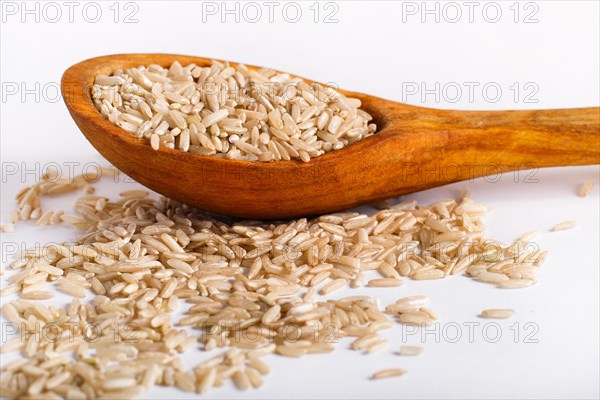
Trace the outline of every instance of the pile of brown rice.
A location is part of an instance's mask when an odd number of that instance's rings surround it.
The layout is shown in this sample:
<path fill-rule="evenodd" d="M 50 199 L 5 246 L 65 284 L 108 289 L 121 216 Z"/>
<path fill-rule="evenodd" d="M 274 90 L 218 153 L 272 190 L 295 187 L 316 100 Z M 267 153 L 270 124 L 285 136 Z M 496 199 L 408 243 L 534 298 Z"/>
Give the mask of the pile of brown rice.
<path fill-rule="evenodd" d="M 232 159 L 256 161 L 275 161 L 295 159 L 306 161 L 330 151 L 335 150 L 374 134 L 376 127 L 371 116 L 360 108 L 360 100 L 346 97 L 332 88 L 315 83 L 310 84 L 300 78 L 265 68 L 255 70 L 240 64 L 235 67 L 226 62 L 212 61 L 211 67 L 203 67 L 193 64 L 184 67 L 176 61 L 167 69 L 157 65 L 115 71 L 111 76 L 97 75 L 92 91 L 94 103 L 103 116 L 133 135 L 147 139 L 155 150 L 162 146 L 183 151 Z"/>
<path fill-rule="evenodd" d="M 20 192 L 13 221 L 33 219 L 41 226 L 63 221 L 84 232 L 75 243 L 56 244 L 24 250 L 9 266 L 8 286 L 2 288 L 2 296 L 19 294 L 20 299 L 4 304 L 2 311 L 7 320 L 19 326 L 22 334 L 2 347 L 2 352 L 19 351 L 23 357 L 4 365 L 0 379 L 0 396 L 7 398 L 131 398 L 156 385 L 175 386 L 184 391 L 202 393 L 231 379 L 241 389 L 260 386 L 269 368 L 260 358 L 267 354 L 295 357 L 333 351 L 340 337 L 355 337 L 350 347 L 368 354 L 386 347 L 387 343 L 378 333 L 399 323 L 421 326 L 433 324 L 439 318 L 427 306 L 427 296 L 404 297 L 381 310 L 378 299 L 360 295 L 338 298 L 317 298 L 318 291 L 327 295 L 343 287 L 362 287 L 364 275 L 380 274 L 368 286 L 383 286 L 401 292 L 404 279 L 439 279 L 464 274 L 502 288 L 526 287 L 536 282 L 535 274 L 546 253 L 526 245 L 533 234 L 526 234 L 507 247 L 485 238 L 482 220 L 487 208 L 468 199 L 440 201 L 425 207 L 410 201 L 390 206 L 370 215 L 350 211 L 279 223 L 224 221 L 167 198 L 152 199 L 142 190 L 123 192 L 117 200 L 95 195 L 87 175 L 66 181 L 49 172 L 40 182 Z M 84 187 L 89 193 L 75 202 L 76 216 L 57 211 L 41 211 L 41 198 L 46 194 L 70 192 Z M 186 370 L 178 355 L 200 345 L 204 349 L 224 348 L 223 353 Z M 39 324 L 71 332 L 58 342 L 38 340 L 34 331 Z M 75 297 L 64 309 L 44 303 L 53 297 L 53 288 Z M 404 374 L 400 368 L 376 372 L 374 379 Z M 87 340 L 87 327 L 94 326 L 99 335 L 94 342 Z M 173 322 L 173 313 L 185 311 L 185 317 Z M 414 349 L 403 354 L 416 354 Z"/>

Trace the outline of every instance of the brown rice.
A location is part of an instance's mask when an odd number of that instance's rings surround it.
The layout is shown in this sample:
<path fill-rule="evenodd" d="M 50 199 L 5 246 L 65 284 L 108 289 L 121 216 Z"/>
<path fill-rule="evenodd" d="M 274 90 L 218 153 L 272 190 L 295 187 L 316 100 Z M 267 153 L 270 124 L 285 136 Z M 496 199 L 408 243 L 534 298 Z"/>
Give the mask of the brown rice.
<path fill-rule="evenodd" d="M 486 309 L 481 312 L 480 317 L 484 318 L 499 319 L 504 319 L 512 317 L 515 313 L 515 311 L 511 309 Z"/>
<path fill-rule="evenodd" d="M 371 378 L 375 380 L 380 379 L 402 376 L 406 374 L 406 371 L 402 369 L 398 368 L 391 368 L 393 369 L 389 369 L 381 370 L 373 374 Z"/>
<path fill-rule="evenodd" d="M 356 337 L 351 348 L 370 354 L 388 344 L 378 333 L 393 326 L 392 316 L 399 323 L 422 326 L 433 324 L 439 317 L 425 306 L 429 299 L 425 296 L 402 297 L 381 311 L 377 300 L 368 296 L 349 296 L 334 300 L 318 301 L 314 287 L 322 283 L 321 294 L 328 295 L 347 286 L 360 286 L 365 274 L 380 274 L 366 283 L 373 287 L 396 287 L 404 283 L 400 276 L 418 280 L 426 276 L 442 278 L 461 273 L 503 287 L 524 287 L 535 283 L 535 273 L 546 253 L 525 251 L 524 236 L 507 247 L 485 239 L 482 220 L 486 209 L 469 199 L 440 201 L 428 206 L 417 206 L 414 202 L 388 205 L 372 215 L 344 212 L 282 223 L 236 222 L 224 221 L 167 198 L 152 200 L 145 191 L 127 191 L 116 200 L 95 196 L 86 176 L 68 180 L 51 180 L 49 171 L 41 181 L 17 195 L 19 219 L 31 218 L 34 210 L 41 225 L 60 220 L 83 232 L 77 242 L 23 250 L 11 264 L 7 287 L 2 288 L 2 295 L 21 294 L 23 298 L 5 304 L 2 311 L 8 320 L 20 323 L 51 323 L 66 329 L 69 322 L 76 322 L 75 342 L 58 344 L 33 341 L 31 332 L 3 346 L 1 352 L 22 351 L 25 358 L 21 363 L 5 365 L 0 383 L 3 397 L 15 398 L 38 392 L 35 396 L 130 398 L 155 385 L 176 386 L 182 390 L 202 393 L 231 379 L 240 388 L 258 387 L 270 368 L 258 358 L 273 353 L 294 358 L 333 351 L 333 342 L 344 336 Z M 79 188 L 90 192 L 76 201 L 76 215 L 41 211 L 41 199 L 46 194 L 70 192 Z M 197 365 L 193 371 L 185 370 L 178 356 L 199 343 L 207 350 L 222 348 L 226 351 Z M 75 298 L 63 309 L 36 301 L 51 298 L 53 286 Z M 87 343 L 81 327 L 91 323 L 102 329 L 98 342 Z M 118 341 L 109 327 L 133 324 L 141 328 L 133 332 L 122 330 Z M 404 374 L 403 370 L 396 369 L 377 372 L 374 379 Z M 185 311 L 180 321 L 171 321 L 174 311 Z M 132 336 L 138 340 L 136 347 L 123 341 Z M 336 328 L 333 334 L 325 329 L 328 325 Z"/>
<path fill-rule="evenodd" d="M 346 97 L 331 87 L 324 86 L 266 68 L 255 70 L 241 64 L 234 66 L 227 62 L 213 60 L 212 65 L 203 67 L 193 64 L 184 67 L 177 60 L 168 68 L 152 65 L 114 71 L 112 76 L 98 75 L 91 91 L 94 104 L 104 117 L 131 134 L 149 141 L 153 150 L 163 147 L 205 155 L 252 161 L 276 161 L 298 159 L 306 162 L 327 152 L 339 149 L 374 134 L 376 127 L 371 116 L 360 108 L 361 100 Z M 24 215 L 32 211 L 27 209 Z"/>

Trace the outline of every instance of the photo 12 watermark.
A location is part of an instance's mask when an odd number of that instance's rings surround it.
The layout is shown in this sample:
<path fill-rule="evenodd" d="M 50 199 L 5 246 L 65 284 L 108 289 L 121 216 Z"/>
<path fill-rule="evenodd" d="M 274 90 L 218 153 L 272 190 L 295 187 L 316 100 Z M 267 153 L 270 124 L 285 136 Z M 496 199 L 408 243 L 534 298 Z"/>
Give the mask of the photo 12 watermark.
<path fill-rule="evenodd" d="M 247 23 L 251 24 L 262 23 L 284 23 L 293 24 L 309 21 L 318 24 L 334 24 L 339 23 L 340 10 L 343 4 L 342 2 L 326 1 L 287 1 L 283 2 L 277 1 L 201 1 L 201 23 L 215 22 L 226 23 Z"/>
<path fill-rule="evenodd" d="M 401 83 L 401 101 L 405 103 L 437 103 L 448 103 L 452 104 L 459 103 L 480 103 L 495 104 L 501 101 L 507 101 L 516 104 L 535 104 L 539 103 L 539 97 L 540 87 L 538 83 L 530 81 L 526 82 L 513 82 L 509 84 L 505 84 L 493 81 L 482 82 L 476 81 L 466 81 L 462 82 L 454 81 L 445 82 L 437 81 L 436 82 L 414 81 L 410 82 L 406 81 Z"/>
<path fill-rule="evenodd" d="M 401 1 L 401 19 L 402 23 L 416 22 L 421 23 L 445 23 L 449 24 L 464 23 L 476 23 L 480 22 L 494 24 L 506 21 L 518 24 L 535 24 L 539 23 L 540 6 L 539 2 L 529 1 L 525 2 L 521 1 L 444 1 Z"/>
<path fill-rule="evenodd" d="M 109 180 L 114 183 L 137 183 L 132 179 L 122 173 L 115 167 L 107 163 L 103 164 L 98 162 L 90 161 L 89 162 L 60 160 L 62 161 L 32 162 L 23 162 L 7 161 L 0 163 L 1 179 L 2 184 L 18 182 L 24 184 L 38 182 L 42 180 L 52 183 L 56 183 L 64 181 L 73 181 L 77 176 L 82 176 L 90 183 L 94 183 L 104 178 Z"/>
<path fill-rule="evenodd" d="M 101 322 L 67 321 L 56 321 L 45 322 L 40 320 L 34 321 L 30 320 L 22 322 L 2 322 L 0 334 L 2 347 L 20 347 L 32 342 L 43 346 L 51 344 L 56 346 L 57 352 L 66 351 L 74 345 L 78 345 L 84 342 L 91 344 L 100 342 L 116 344 L 134 344 L 139 342 L 138 334 L 140 330 L 139 326 L 133 322 L 106 321 Z"/>
<path fill-rule="evenodd" d="M 139 18 L 141 1 L 24 1 L 1 1 L 0 6 L 0 19 L 3 24 L 22 23 L 44 23 L 51 24 L 83 22 L 93 24 L 104 22 L 111 22 L 117 24 L 135 24 L 140 22 Z"/>
<path fill-rule="evenodd" d="M 5 104 L 12 103 L 34 103 L 38 104 L 43 103 L 56 103 L 62 100 L 61 86 L 59 82 L 28 82 L 22 81 L 18 82 L 12 81 L 2 81 L 0 88 L 0 101 Z"/>
<path fill-rule="evenodd" d="M 535 322 L 513 322 L 509 325 L 493 321 L 486 322 L 474 321 L 464 321 L 462 322 L 452 321 L 450 322 L 436 322 L 429 326 L 419 326 L 404 324 L 401 325 L 400 336 L 402 343 L 447 343 L 451 344 L 460 343 L 486 343 L 493 344 L 502 342 L 520 344 L 536 344 L 540 342 L 539 338 L 540 326 Z"/>

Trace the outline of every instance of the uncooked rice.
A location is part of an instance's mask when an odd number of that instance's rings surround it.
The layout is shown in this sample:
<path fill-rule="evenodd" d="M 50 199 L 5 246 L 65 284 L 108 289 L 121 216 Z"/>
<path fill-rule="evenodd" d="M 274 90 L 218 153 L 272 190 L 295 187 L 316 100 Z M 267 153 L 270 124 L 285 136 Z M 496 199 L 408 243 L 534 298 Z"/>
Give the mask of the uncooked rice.
<path fill-rule="evenodd" d="M 374 279 L 370 280 L 367 284 L 367 286 L 374 287 L 394 287 L 401 286 L 403 282 L 401 279 L 387 278 L 380 278 L 378 279 Z"/>
<path fill-rule="evenodd" d="M 577 222 L 575 221 L 564 221 L 562 222 L 557 224 L 553 226 L 550 230 L 552 232 L 567 230 L 575 228 L 577 226 Z"/>
<path fill-rule="evenodd" d="M 2 224 L 4 225 L 0 225 L 0 232 L 5 233 L 13 232 L 14 228 L 13 224 Z"/>
<path fill-rule="evenodd" d="M 417 356 L 423 353 L 423 348 L 419 346 L 415 346 L 403 345 L 398 353 L 399 355 L 404 356 Z"/>
<path fill-rule="evenodd" d="M 211 66 L 203 67 L 193 64 L 184 67 L 176 60 L 168 69 L 154 64 L 114 72 L 112 76 L 100 75 L 96 77 L 92 92 L 93 103 L 105 118 L 133 135 L 148 140 L 155 151 L 162 147 L 205 155 L 252 161 L 278 161 L 296 159 L 306 162 L 327 152 L 340 149 L 375 133 L 376 127 L 370 115 L 360 108 L 360 99 L 346 97 L 331 87 L 309 83 L 299 78 L 265 68 L 255 70 L 241 64 L 234 67 L 230 63 L 213 60 Z"/>
<path fill-rule="evenodd" d="M 588 180 L 583 183 L 580 186 L 578 190 L 578 195 L 582 197 L 586 197 L 590 194 L 594 187 L 594 182 L 590 180 Z"/>
<path fill-rule="evenodd" d="M 393 369 L 389 369 L 381 370 L 373 374 L 371 378 L 372 379 L 376 380 L 377 379 L 381 379 L 395 377 L 403 376 L 406 372 L 405 370 L 398 368 L 391 368 Z"/>
<path fill-rule="evenodd" d="M 386 348 L 387 342 L 379 333 L 397 323 L 420 326 L 432 325 L 440 318 L 426 306 L 430 298 L 422 295 L 402 297 L 382 310 L 377 299 L 362 294 L 321 300 L 316 295 L 362 286 L 363 275 L 381 275 L 368 281 L 367 285 L 401 291 L 402 278 L 417 279 L 434 272 L 440 278 L 463 274 L 500 287 L 524 287 L 536 283 L 535 274 L 546 253 L 528 248 L 525 235 L 507 247 L 485 238 L 482 220 L 487 209 L 468 198 L 440 201 L 425 207 L 412 202 L 387 205 L 373 215 L 345 212 L 279 223 L 239 222 L 208 215 L 168 198 L 152 199 L 146 191 L 126 191 L 115 200 L 94 194 L 91 176 L 78 176 L 71 180 L 57 179 L 57 172 L 47 171 L 41 181 L 17 194 L 18 220 L 34 219 L 41 225 L 66 223 L 83 232 L 75 243 L 52 244 L 24 249 L 9 266 L 8 286 L 1 289 L 3 296 L 20 294 L 22 298 L 3 304 L 3 316 L 22 327 L 22 336 L 3 344 L 2 352 L 21 352 L 22 358 L 4 365 L 0 379 L 0 396 L 7 398 L 128 398 L 141 396 L 155 385 L 172 386 L 188 392 L 204 393 L 231 380 L 242 390 L 260 386 L 269 368 L 260 358 L 271 353 L 294 358 L 333 351 L 342 337 L 354 338 L 350 348 L 367 354 Z M 71 192 L 80 188 L 89 192 L 75 202 L 76 216 L 59 211 L 42 211 L 43 196 Z M 187 370 L 179 357 L 199 344 L 206 350 L 223 349 L 222 353 Z M 46 323 L 73 333 L 57 343 L 36 340 L 32 326 Z M 42 301 L 51 297 L 53 288 L 75 297 L 66 307 L 57 307 Z M 99 340 L 88 344 L 85 328 L 88 323 L 99 328 Z M 393 369 L 374 373 L 373 379 L 403 375 L 405 370 Z M 175 311 L 186 311 L 180 321 L 172 321 Z M 404 353 L 417 351 L 404 346 Z M 132 331 L 125 329 L 133 324 L 138 328 Z"/>
<path fill-rule="evenodd" d="M 495 319 L 504 319 L 512 317 L 515 313 L 516 312 L 512 309 L 486 309 L 481 312 L 480 317 L 484 318 Z"/>

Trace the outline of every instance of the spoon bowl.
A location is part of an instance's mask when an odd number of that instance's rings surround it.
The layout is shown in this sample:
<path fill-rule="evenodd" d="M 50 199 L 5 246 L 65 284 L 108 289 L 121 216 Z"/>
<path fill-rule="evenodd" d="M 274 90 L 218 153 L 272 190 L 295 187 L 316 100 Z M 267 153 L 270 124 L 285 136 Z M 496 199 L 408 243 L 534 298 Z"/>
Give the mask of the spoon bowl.
<path fill-rule="evenodd" d="M 372 115 L 377 126 L 377 133 L 339 150 L 333 151 L 305 162 L 295 160 L 271 162 L 232 160 L 211 156 L 205 156 L 162 147 L 155 152 L 146 140 L 134 136 L 103 117 L 93 104 L 91 90 L 96 76 L 143 65 L 156 64 L 167 67 L 177 60 L 183 65 L 194 63 L 200 66 L 209 66 L 211 59 L 173 54 L 122 54 L 93 58 L 71 66 L 63 75 L 61 85 L 63 97 L 69 112 L 84 135 L 104 157 L 127 175 L 158 193 L 209 212 L 247 218 L 274 219 L 326 213 L 458 181 L 515 170 L 554 166 L 600 164 L 600 107 L 570 109 L 511 111 L 462 111 L 433 109 L 403 104 L 360 93 L 339 90 L 344 96 L 358 98 L 362 103 L 361 108 Z"/>

